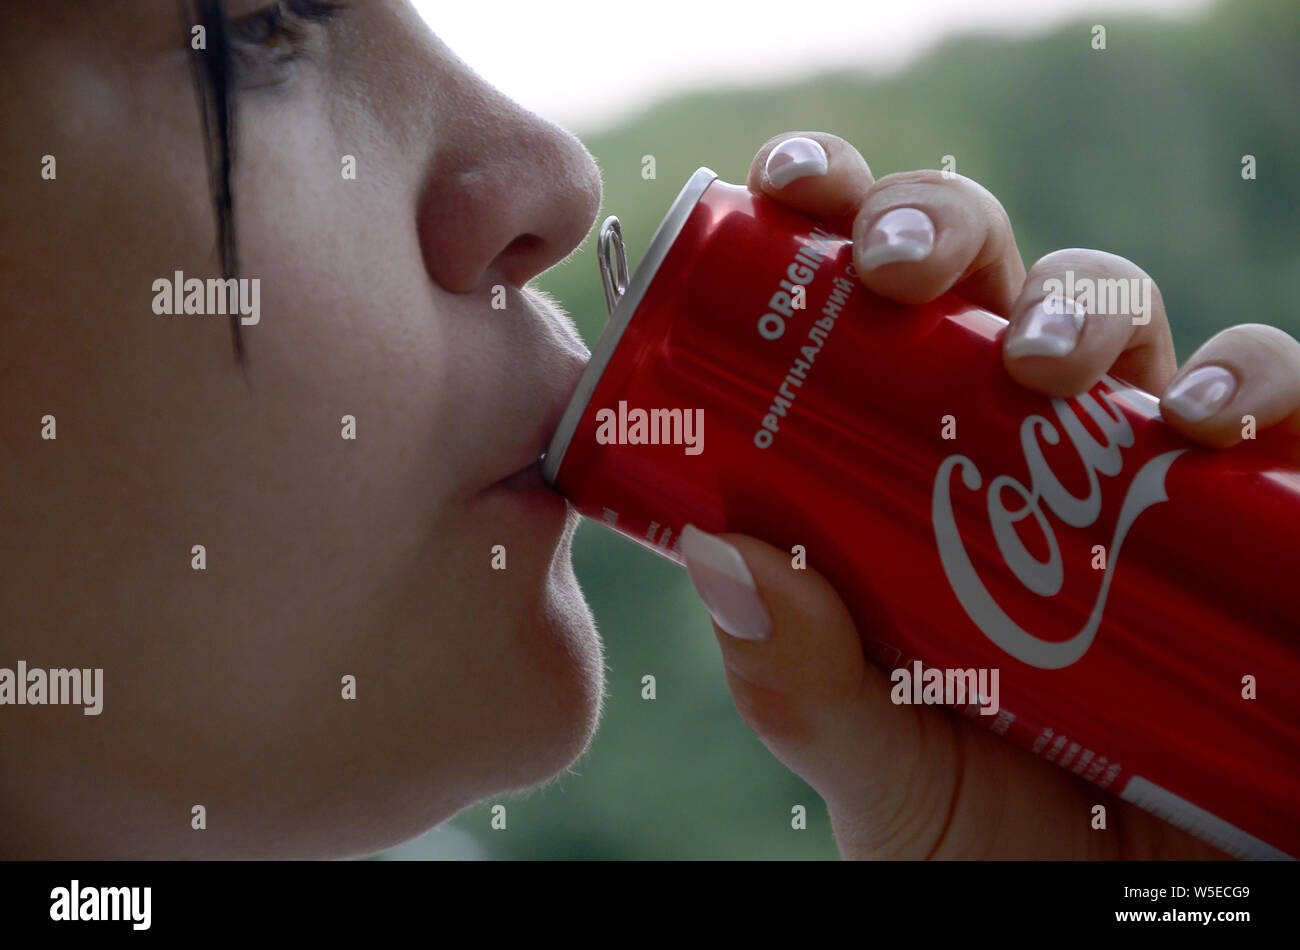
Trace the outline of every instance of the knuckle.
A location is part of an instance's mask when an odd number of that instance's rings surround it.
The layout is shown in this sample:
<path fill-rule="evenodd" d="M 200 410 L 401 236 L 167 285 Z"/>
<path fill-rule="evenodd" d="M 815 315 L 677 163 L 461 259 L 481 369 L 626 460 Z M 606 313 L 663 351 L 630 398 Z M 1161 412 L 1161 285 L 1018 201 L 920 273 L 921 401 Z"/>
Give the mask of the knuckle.
<path fill-rule="evenodd" d="M 1154 322 L 1158 328 L 1168 329 L 1168 321 L 1164 300 L 1158 284 L 1145 270 L 1130 260 L 1114 253 L 1093 249 L 1072 247 L 1055 250 L 1039 258 L 1027 272 L 1021 296 L 1022 302 L 1032 298 L 1035 303 L 1044 293 L 1053 292 L 1060 293 L 1059 287 L 1063 277 L 1069 274 L 1075 275 L 1077 281 L 1087 281 L 1101 290 L 1113 289 L 1117 281 L 1140 281 L 1150 292 L 1150 309 L 1145 320 L 1138 326 Z"/>
<path fill-rule="evenodd" d="M 1149 278 L 1145 271 L 1131 260 L 1115 253 L 1101 250 L 1093 250 L 1089 252 L 1093 266 L 1100 272 L 1121 275 L 1127 277 Z"/>
<path fill-rule="evenodd" d="M 1300 353 L 1300 343 L 1292 336 L 1279 328 L 1260 323 L 1246 323 L 1232 326 L 1216 334 L 1207 344 L 1213 343 L 1217 346 L 1241 344 L 1270 352 L 1290 352 L 1294 354 Z"/>
<path fill-rule="evenodd" d="M 917 169 L 904 172 L 893 173 L 879 178 L 872 189 L 873 196 L 889 194 L 892 199 L 899 190 L 912 201 L 924 195 L 924 190 L 933 187 L 959 195 L 962 203 L 974 207 L 984 215 L 1009 220 L 1002 203 L 988 189 L 969 177 L 936 169 Z"/>
<path fill-rule="evenodd" d="M 1005 223 L 1009 229 L 1010 224 L 1009 217 L 1001 201 L 988 189 L 974 180 L 964 176 L 958 175 L 950 182 L 969 194 L 974 201 L 987 216 Z"/>
<path fill-rule="evenodd" d="M 896 187 L 906 185 L 942 185 L 947 186 L 950 182 L 942 177 L 942 171 L 935 169 L 919 169 L 893 173 L 884 176 L 877 180 L 875 190 L 883 191 Z"/>
<path fill-rule="evenodd" d="M 1070 248 L 1052 251 L 1036 260 L 1030 269 L 1026 279 L 1035 279 L 1051 274 L 1055 274 L 1070 268 L 1078 262 L 1081 251 L 1078 249 Z"/>
<path fill-rule="evenodd" d="M 1145 271 L 1128 259 L 1113 253 L 1095 249 L 1072 247 L 1055 250 L 1039 258 L 1031 269 L 1031 273 L 1044 272 L 1061 272 L 1068 270 L 1100 274 L 1112 274 L 1130 277 L 1149 278 Z"/>
<path fill-rule="evenodd" d="M 1262 334 L 1272 339 L 1283 340 L 1293 343 L 1297 343 L 1296 339 L 1290 334 L 1278 327 L 1266 324 L 1258 323 L 1246 323 L 1237 325 L 1242 328 L 1253 332 Z"/>
<path fill-rule="evenodd" d="M 932 169 L 922 169 L 913 171 L 894 173 L 877 179 L 867 192 L 863 205 L 863 213 L 872 217 L 892 208 L 913 205 L 929 208 L 938 203 L 938 189 L 951 190 L 954 182 L 941 179 L 941 171 Z"/>

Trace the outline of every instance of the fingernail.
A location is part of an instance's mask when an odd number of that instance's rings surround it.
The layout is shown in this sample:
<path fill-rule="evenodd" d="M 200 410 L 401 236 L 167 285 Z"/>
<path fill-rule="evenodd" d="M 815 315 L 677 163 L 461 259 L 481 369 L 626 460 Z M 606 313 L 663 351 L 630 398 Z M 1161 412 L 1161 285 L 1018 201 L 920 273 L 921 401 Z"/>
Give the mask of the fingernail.
<path fill-rule="evenodd" d="M 782 142 L 770 152 L 765 168 L 765 173 L 770 183 L 777 188 L 782 188 L 800 178 L 823 175 L 828 172 L 828 157 L 822 146 L 816 141 L 806 137 L 792 137 Z"/>
<path fill-rule="evenodd" d="M 918 261 L 928 257 L 933 249 L 935 240 L 935 227 L 928 215 L 916 208 L 905 207 L 891 210 L 875 221 L 863 237 L 859 271 L 869 271 L 889 263 L 904 261 Z"/>
<path fill-rule="evenodd" d="M 751 574 L 737 549 L 716 536 L 701 531 L 692 525 L 687 525 L 680 536 L 680 549 L 693 585 L 718 626 L 732 636 L 740 639 L 759 641 L 768 639 L 772 631 L 772 622 L 759 597 Z"/>
<path fill-rule="evenodd" d="M 1198 422 L 1210 417 L 1225 405 L 1236 390 L 1236 379 L 1230 371 L 1218 365 L 1205 365 L 1195 369 L 1169 387 L 1161 401 L 1162 411 L 1169 410 L 1189 422 Z"/>
<path fill-rule="evenodd" d="M 1064 356 L 1073 350 L 1077 344 L 1085 319 L 1085 313 L 1072 298 L 1061 295 L 1050 295 L 1038 303 L 1009 337 L 1005 344 L 1006 355 L 1013 358 L 1028 356 Z"/>

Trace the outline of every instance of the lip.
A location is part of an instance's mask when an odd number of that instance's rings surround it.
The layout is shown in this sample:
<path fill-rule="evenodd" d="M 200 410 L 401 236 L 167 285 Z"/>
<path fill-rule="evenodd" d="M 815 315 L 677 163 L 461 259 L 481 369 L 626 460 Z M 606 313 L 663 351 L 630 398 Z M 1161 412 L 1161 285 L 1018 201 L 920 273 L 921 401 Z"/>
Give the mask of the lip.
<path fill-rule="evenodd" d="M 498 510 L 498 515 L 509 518 L 516 531 L 533 530 L 532 526 L 545 525 L 547 531 L 559 532 L 568 521 L 574 509 L 567 499 L 556 491 L 542 478 L 540 464 L 535 462 L 515 473 L 492 484 L 479 495 L 479 504 Z"/>
<path fill-rule="evenodd" d="M 540 468 L 540 459 L 532 464 L 524 467 L 513 474 L 495 483 L 493 487 L 500 487 L 515 490 L 531 490 L 537 488 L 553 491 L 542 478 Z"/>
<path fill-rule="evenodd" d="M 487 487 L 491 489 L 499 486 L 553 489 L 542 479 L 540 463 L 557 429 L 590 357 L 590 352 L 582 342 L 568 318 L 542 298 L 531 293 L 526 287 L 521 295 L 525 304 L 533 313 L 536 319 L 566 329 L 567 341 L 581 349 L 581 354 L 570 348 L 571 359 L 566 361 L 562 371 L 549 380 L 544 392 L 538 394 L 538 400 L 546 409 L 526 441 L 510 472 Z"/>

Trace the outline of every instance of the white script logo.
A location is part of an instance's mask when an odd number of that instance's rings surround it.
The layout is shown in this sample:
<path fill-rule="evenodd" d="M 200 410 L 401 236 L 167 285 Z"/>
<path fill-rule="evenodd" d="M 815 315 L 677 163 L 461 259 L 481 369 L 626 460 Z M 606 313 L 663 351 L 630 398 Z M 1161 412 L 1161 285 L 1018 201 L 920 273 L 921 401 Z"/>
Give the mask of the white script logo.
<path fill-rule="evenodd" d="M 1104 445 L 1095 441 L 1064 399 L 1052 398 L 1051 405 L 1086 470 L 1090 489 L 1087 497 L 1074 497 L 1064 488 L 1044 460 L 1039 437 L 1050 446 L 1060 443 L 1060 432 L 1044 416 L 1032 415 L 1023 420 L 1020 431 L 1021 449 L 1029 470 L 1030 488 L 1005 474 L 993 479 L 987 487 L 987 508 L 991 529 L 1006 564 L 1025 588 L 1040 596 L 1051 597 L 1060 592 L 1065 574 L 1058 541 L 1042 510 L 1043 505 L 1068 526 L 1082 529 L 1095 523 L 1101 514 L 1101 493 L 1097 475 L 1116 477 L 1124 467 L 1120 449 L 1134 445 L 1134 434 L 1124 414 L 1107 391 L 1101 395 L 1114 414 L 1105 409 L 1087 392 L 1074 401 L 1087 412 L 1107 440 Z M 964 488 L 978 492 L 983 481 L 974 463 L 962 454 L 947 457 L 937 471 L 932 498 L 932 523 L 945 574 L 968 616 L 989 639 L 1012 656 L 1039 669 L 1061 669 L 1077 661 L 1088 650 L 1099 627 L 1122 544 L 1132 524 L 1145 509 L 1168 499 L 1164 483 L 1170 465 L 1185 449 L 1177 449 L 1152 458 L 1136 473 L 1125 494 L 1110 544 L 1101 586 L 1086 623 L 1070 639 L 1057 642 L 1037 638 L 1016 624 L 996 602 L 977 575 L 956 525 L 950 493 L 952 471 L 959 467 Z M 1034 517 L 1050 551 L 1046 561 L 1040 561 L 1027 551 L 1014 526 L 1029 514 Z M 1009 512 L 1001 501 L 1004 489 L 1021 497 L 1023 506 Z M 1126 388 L 1108 376 L 1102 379 L 1114 389 Z"/>

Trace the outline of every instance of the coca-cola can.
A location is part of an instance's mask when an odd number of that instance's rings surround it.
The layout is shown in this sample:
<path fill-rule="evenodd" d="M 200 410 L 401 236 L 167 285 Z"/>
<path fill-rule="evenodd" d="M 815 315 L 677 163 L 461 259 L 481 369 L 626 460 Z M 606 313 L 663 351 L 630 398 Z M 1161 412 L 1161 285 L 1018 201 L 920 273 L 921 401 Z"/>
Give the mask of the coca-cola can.
<path fill-rule="evenodd" d="M 1300 855 L 1300 692 L 1300 472 L 1255 440 L 1224 451 L 1198 447 L 1163 424 L 1155 397 L 1109 375 L 1075 399 L 1045 397 L 1016 384 L 1004 369 L 1000 342 L 1008 321 L 949 294 L 928 305 L 905 307 L 870 294 L 853 269 L 851 240 L 703 167 L 683 187 L 630 280 L 617 219 L 604 222 L 598 255 L 611 317 L 543 461 L 543 476 L 584 514 L 675 562 L 684 525 L 762 538 L 827 576 L 852 612 L 868 656 L 886 669 L 999 670 L 999 709 L 987 717 L 974 696 L 960 710 L 1011 741 L 1239 857 L 1284 858 Z"/>

